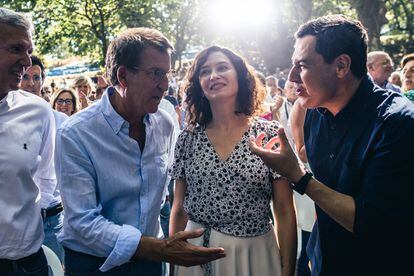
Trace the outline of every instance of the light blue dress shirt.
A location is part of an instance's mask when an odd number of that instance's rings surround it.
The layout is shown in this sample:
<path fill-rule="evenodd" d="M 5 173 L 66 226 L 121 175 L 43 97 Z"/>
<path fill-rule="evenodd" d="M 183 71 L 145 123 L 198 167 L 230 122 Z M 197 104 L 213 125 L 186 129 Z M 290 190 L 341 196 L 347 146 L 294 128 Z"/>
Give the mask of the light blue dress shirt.
<path fill-rule="evenodd" d="M 100 257 L 108 257 L 100 269 L 104 272 L 129 261 L 138 247 L 142 235 L 155 237 L 160 229 L 158 220 L 163 190 L 168 180 L 167 175 L 169 165 L 173 158 L 174 125 L 170 117 L 162 110 L 146 115 L 144 119 L 146 134 L 145 148 L 142 153 L 137 142 L 129 136 L 129 124 L 113 108 L 109 100 L 110 96 L 115 92 L 113 88 L 109 88 L 101 101 L 72 116 L 58 129 L 56 144 L 56 167 L 65 213 L 63 229 L 57 237 L 63 246 L 76 251 Z"/>

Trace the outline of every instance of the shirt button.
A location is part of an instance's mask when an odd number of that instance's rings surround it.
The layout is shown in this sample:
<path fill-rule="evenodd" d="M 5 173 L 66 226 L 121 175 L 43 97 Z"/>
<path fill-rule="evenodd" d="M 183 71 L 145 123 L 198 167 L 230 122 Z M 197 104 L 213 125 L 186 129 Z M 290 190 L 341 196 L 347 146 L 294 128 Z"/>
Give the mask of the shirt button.
<path fill-rule="evenodd" d="M 330 159 L 332 159 L 336 156 L 332 153 L 329 155 Z"/>

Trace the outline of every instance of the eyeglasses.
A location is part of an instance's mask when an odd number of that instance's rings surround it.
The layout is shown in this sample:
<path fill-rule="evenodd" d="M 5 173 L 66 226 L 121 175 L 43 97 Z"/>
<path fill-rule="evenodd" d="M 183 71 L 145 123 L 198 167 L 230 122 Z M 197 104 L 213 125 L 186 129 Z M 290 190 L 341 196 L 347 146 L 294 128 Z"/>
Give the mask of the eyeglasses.
<path fill-rule="evenodd" d="M 159 68 L 146 69 L 142 69 L 138 67 L 132 67 L 132 69 L 137 71 L 141 71 L 145 72 L 147 76 L 155 82 L 159 83 L 160 82 L 164 80 L 164 78 L 170 79 L 172 77 L 173 71 L 171 70 L 167 72 Z"/>
<path fill-rule="evenodd" d="M 71 105 L 73 104 L 72 99 L 59 99 L 55 102 L 59 105 L 64 105 L 62 104 Z"/>

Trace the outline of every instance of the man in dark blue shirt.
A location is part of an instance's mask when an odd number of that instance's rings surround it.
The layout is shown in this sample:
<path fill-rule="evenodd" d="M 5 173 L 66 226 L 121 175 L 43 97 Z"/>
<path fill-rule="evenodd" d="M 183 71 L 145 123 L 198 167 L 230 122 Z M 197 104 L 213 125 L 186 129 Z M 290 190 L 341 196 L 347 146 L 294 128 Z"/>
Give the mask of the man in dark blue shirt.
<path fill-rule="evenodd" d="M 292 188 L 300 193 L 305 193 L 316 203 L 317 220 L 310 239 L 307 250 L 311 260 L 313 275 L 406 275 L 413 269 L 409 262 L 413 257 L 414 238 L 411 232 L 414 222 L 414 204 L 412 199 L 414 187 L 414 105 L 397 93 L 386 91 L 375 85 L 366 72 L 367 48 L 367 34 L 361 23 L 336 15 L 323 17 L 310 21 L 301 26 L 296 34 L 296 41 L 292 67 L 288 79 L 296 84 L 299 104 L 308 109 L 304 127 L 305 146 L 310 166 L 315 176 L 301 168 L 281 129 L 278 136 L 261 149 L 262 134 L 251 141 L 252 151 L 259 155 L 268 165 L 292 181 Z M 278 150 L 270 150 L 276 141 L 281 145 Z"/>

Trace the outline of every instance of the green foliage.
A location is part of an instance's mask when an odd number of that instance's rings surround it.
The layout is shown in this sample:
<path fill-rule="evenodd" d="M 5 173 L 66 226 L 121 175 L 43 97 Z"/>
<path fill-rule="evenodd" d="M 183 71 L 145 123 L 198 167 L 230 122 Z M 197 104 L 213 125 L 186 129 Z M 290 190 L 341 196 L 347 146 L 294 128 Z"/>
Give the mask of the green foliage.
<path fill-rule="evenodd" d="M 414 5 L 413 1 L 386 1 L 388 12 L 387 14 L 388 24 L 383 27 L 381 41 L 384 50 L 392 54 L 396 63 L 399 61 L 404 54 L 410 53 L 414 53 L 414 15 L 413 13 Z"/>
<path fill-rule="evenodd" d="M 209 8 L 216 1 L 221 4 L 228 0 L 80 0 L 0 0 L 0 5 L 19 11 L 30 12 L 34 21 L 36 30 L 35 41 L 38 52 L 62 58 L 72 55 L 80 55 L 103 64 L 108 43 L 120 30 L 130 27 L 149 27 L 158 29 L 168 36 L 174 44 L 177 53 L 173 58 L 177 68 L 181 66 L 181 54 L 189 49 L 218 44 L 237 50 L 246 57 L 251 64 L 266 73 L 272 73 L 290 66 L 290 58 L 293 51 L 294 33 L 299 25 L 311 18 L 323 15 L 341 13 L 361 20 L 369 29 L 371 40 L 371 49 L 384 49 L 399 59 L 401 53 L 414 52 L 414 20 L 412 12 L 414 3 L 410 0 L 268 0 L 268 9 L 272 11 L 272 16 L 262 28 L 246 25 L 242 28 L 235 26 L 231 29 L 212 25 L 212 12 Z M 227 12 L 230 18 L 236 11 L 228 10 Z"/>

